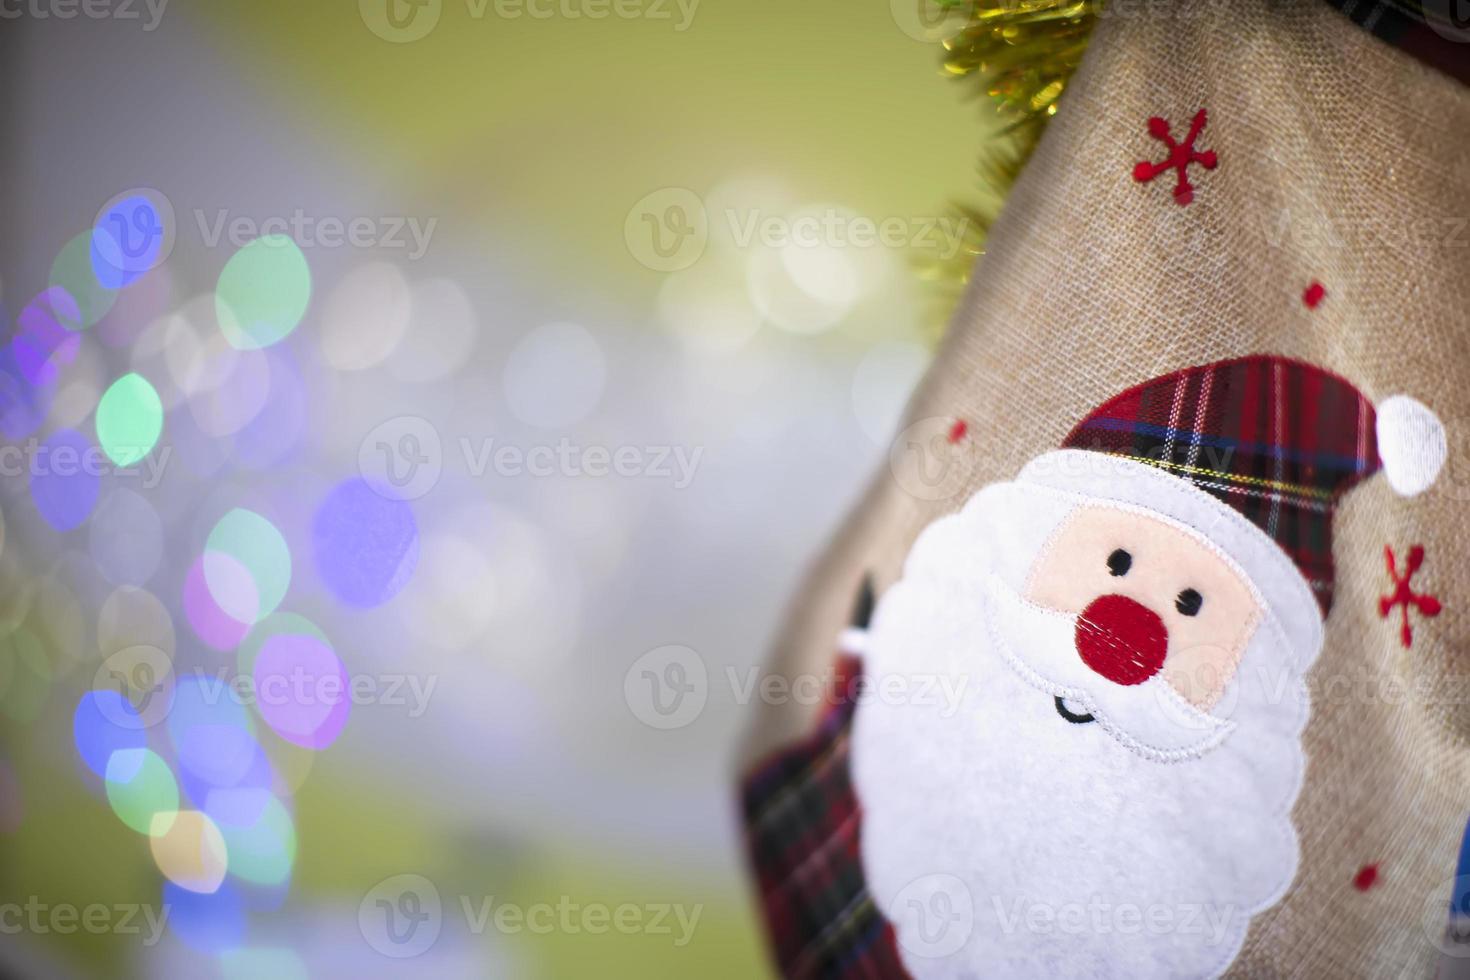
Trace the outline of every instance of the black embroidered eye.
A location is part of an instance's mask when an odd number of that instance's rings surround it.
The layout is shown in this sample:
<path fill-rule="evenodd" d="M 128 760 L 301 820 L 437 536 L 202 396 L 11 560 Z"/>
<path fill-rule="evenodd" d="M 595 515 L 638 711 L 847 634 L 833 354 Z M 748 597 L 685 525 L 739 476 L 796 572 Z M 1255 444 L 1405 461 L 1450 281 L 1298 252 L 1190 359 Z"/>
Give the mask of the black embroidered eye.
<path fill-rule="evenodd" d="M 1126 575 L 1131 567 L 1132 559 L 1130 552 L 1120 548 L 1115 550 L 1108 556 L 1107 565 L 1111 575 L 1117 577 Z"/>
<path fill-rule="evenodd" d="M 1203 598 L 1199 592 L 1189 587 L 1178 594 L 1175 605 L 1179 612 L 1186 616 L 1196 616 L 1202 607 Z"/>

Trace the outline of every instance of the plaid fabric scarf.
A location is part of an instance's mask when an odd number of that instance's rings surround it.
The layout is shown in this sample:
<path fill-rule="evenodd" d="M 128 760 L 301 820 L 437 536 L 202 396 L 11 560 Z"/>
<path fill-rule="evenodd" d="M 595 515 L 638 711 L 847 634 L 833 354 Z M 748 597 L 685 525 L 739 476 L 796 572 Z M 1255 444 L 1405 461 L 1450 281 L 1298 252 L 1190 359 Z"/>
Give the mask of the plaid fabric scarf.
<path fill-rule="evenodd" d="M 780 973 L 789 978 L 890 978 L 907 976 L 899 959 L 893 929 L 875 907 L 867 889 L 859 857 L 860 811 L 849 778 L 849 734 L 855 708 L 853 694 L 862 677 L 860 660 L 842 654 L 836 664 L 832 705 L 810 737 L 779 753 L 755 769 L 743 784 L 742 801 L 748 853 L 757 878 L 762 909 Z"/>

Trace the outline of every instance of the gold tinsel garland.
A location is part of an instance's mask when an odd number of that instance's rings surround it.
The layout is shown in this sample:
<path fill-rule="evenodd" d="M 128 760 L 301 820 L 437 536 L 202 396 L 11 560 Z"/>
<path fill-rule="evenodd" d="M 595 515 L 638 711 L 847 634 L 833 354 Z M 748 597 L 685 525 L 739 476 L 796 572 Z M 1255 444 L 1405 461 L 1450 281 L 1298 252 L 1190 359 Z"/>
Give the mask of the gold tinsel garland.
<path fill-rule="evenodd" d="M 976 93 L 992 100 L 1001 125 L 982 147 L 978 170 L 986 195 L 976 204 L 957 207 L 964 231 L 964 245 L 949 259 L 930 259 L 920 266 L 924 277 L 939 284 L 945 300 L 945 319 L 953 311 L 983 251 L 986 237 L 1012 184 L 1034 149 L 1048 120 L 1056 113 L 1060 97 L 1081 60 L 1097 18 L 1100 0 L 957 0 L 967 14 L 964 27 L 944 41 L 943 70 L 974 85 Z"/>

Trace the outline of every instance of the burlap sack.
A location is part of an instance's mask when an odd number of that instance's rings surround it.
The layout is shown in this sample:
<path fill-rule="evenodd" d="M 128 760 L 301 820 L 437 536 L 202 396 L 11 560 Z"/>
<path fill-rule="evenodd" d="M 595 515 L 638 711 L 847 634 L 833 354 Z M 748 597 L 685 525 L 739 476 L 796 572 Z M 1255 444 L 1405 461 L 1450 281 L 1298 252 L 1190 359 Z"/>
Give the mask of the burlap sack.
<path fill-rule="evenodd" d="M 1308 678 L 1314 704 L 1303 742 L 1310 763 L 1294 812 L 1302 859 L 1291 890 L 1275 907 L 1255 918 L 1231 973 L 1242 976 L 1431 976 L 1438 958 L 1431 906 L 1443 912 L 1470 803 L 1470 684 L 1466 684 L 1470 566 L 1463 531 L 1470 478 L 1470 91 L 1363 32 L 1323 2 L 1236 0 L 1228 4 L 1118 3 L 1103 15 L 1087 57 L 992 234 L 975 280 L 906 416 L 904 440 L 928 446 L 957 418 L 966 421 L 966 450 L 931 464 L 958 468 L 918 482 L 896 452 L 796 599 L 770 668 L 789 677 L 826 671 L 862 578 L 870 573 L 879 592 L 894 581 L 918 531 L 991 481 L 1011 479 L 1030 458 L 1057 445 L 1091 409 L 1131 385 L 1183 367 L 1260 352 L 1299 358 L 1350 378 L 1371 400 L 1406 391 L 1434 408 L 1446 425 L 1450 462 L 1431 490 L 1406 500 L 1378 479 L 1346 496 L 1334 523 L 1337 590 L 1321 654 Z M 1195 200 L 1182 207 L 1171 198 L 1172 175 L 1138 184 L 1133 165 L 1162 155 L 1145 122 L 1161 115 L 1181 134 L 1199 107 L 1210 114 L 1198 144 L 1219 154 L 1216 169 L 1190 168 Z M 1391 591 L 1383 547 L 1402 553 L 1418 543 L 1427 555 L 1414 585 L 1441 598 L 1444 611 L 1432 620 L 1415 618 L 1412 647 L 1399 642 L 1397 613 L 1381 618 L 1378 597 Z M 753 761 L 810 731 L 818 706 L 786 703 L 762 708 L 745 753 Z M 1374 887 L 1360 892 L 1353 879 L 1366 864 L 1379 869 Z M 1314 310 L 1301 295 L 1316 280 L 1327 294 Z"/>

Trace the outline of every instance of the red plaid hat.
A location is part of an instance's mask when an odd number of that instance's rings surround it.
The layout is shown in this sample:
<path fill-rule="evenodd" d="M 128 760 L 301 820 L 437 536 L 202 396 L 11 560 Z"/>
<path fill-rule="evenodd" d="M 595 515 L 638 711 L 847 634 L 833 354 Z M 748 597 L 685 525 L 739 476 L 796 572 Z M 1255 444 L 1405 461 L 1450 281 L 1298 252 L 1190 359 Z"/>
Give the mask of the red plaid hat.
<path fill-rule="evenodd" d="M 1063 448 L 1092 450 L 1128 458 L 1160 468 L 1196 486 L 1242 514 L 1286 552 L 1311 587 L 1324 616 L 1330 608 L 1334 581 L 1330 523 L 1337 501 L 1349 488 L 1383 468 L 1393 488 L 1406 496 L 1423 491 L 1433 482 L 1447 454 L 1443 427 L 1430 409 L 1407 396 L 1392 396 L 1377 407 L 1348 380 L 1307 363 L 1269 355 L 1258 355 L 1188 368 L 1144 382 L 1112 398 L 1081 421 L 1063 441 Z"/>

